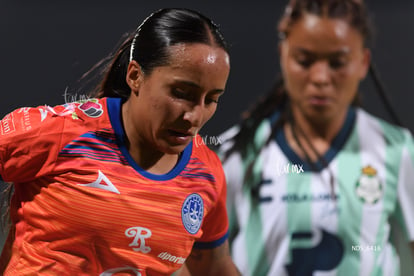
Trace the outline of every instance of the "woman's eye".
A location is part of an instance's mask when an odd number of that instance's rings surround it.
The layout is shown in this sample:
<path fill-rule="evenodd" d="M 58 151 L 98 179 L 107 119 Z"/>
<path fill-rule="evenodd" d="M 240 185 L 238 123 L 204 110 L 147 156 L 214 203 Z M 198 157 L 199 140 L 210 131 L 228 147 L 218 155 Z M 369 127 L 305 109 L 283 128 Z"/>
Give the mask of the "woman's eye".
<path fill-rule="evenodd" d="M 300 64 L 302 67 L 307 68 L 311 66 L 313 62 L 313 60 L 306 58 L 300 58 L 296 60 L 298 64 Z"/>
<path fill-rule="evenodd" d="M 218 98 L 206 98 L 205 102 L 207 103 L 205 104 L 218 103 L 219 102 Z"/>
<path fill-rule="evenodd" d="M 188 93 L 185 92 L 180 90 L 174 89 L 172 91 L 173 96 L 180 99 L 189 99 L 189 97 Z"/>
<path fill-rule="evenodd" d="M 331 68 L 336 69 L 343 67 L 346 63 L 345 61 L 339 60 L 331 60 L 329 63 Z"/>

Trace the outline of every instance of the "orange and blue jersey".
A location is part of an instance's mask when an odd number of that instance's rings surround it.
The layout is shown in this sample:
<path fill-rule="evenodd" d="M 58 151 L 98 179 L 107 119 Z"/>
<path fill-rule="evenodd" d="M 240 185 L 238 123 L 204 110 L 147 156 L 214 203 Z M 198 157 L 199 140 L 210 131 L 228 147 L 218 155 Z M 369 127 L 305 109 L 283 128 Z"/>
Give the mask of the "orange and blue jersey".
<path fill-rule="evenodd" d="M 168 174 L 158 175 L 152 174 L 139 167 L 131 157 L 125 145 L 125 135 L 121 121 L 121 99 L 105 98 L 66 104 L 53 107 L 21 108 L 5 116 L 0 123 L 0 175 L 3 181 L 14 182 L 14 192 L 11 204 L 11 216 L 13 229 L 9 234 L 1 259 L 4 275 L 110 275 L 121 273 L 136 275 L 169 275 L 183 264 L 193 248 L 213 248 L 223 243 L 227 239 L 228 223 L 225 207 L 226 193 L 225 179 L 219 158 L 204 145 L 192 143 L 186 147 L 175 167 Z"/>

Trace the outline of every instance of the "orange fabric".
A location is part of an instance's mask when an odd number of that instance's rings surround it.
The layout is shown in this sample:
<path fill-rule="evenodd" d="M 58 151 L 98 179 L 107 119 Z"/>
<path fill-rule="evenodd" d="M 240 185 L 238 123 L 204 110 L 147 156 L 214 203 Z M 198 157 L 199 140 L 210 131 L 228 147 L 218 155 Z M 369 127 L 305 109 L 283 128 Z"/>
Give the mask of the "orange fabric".
<path fill-rule="evenodd" d="M 83 103 L 77 103 L 53 107 L 22 108 L 8 115 L 0 122 L 0 174 L 3 180 L 14 182 L 16 191 L 12 200 L 11 213 L 15 231 L 7 240 L 6 248 L 11 246 L 11 253 L 5 249 L 0 260 L 8 262 L 3 275 L 110 275 L 119 271 L 131 275 L 168 275 L 179 268 L 191 251 L 195 241 L 215 242 L 226 236 L 228 225 L 225 204 L 226 196 L 224 176 L 219 159 L 205 146 L 192 144 L 188 160 L 173 178 L 154 180 L 139 172 L 124 153 L 119 145 L 119 134 L 113 131 L 113 117 L 109 117 L 106 98 Z M 196 228 L 185 229 L 183 217 L 201 210 L 203 214 L 201 229 L 197 228 L 197 220 L 190 220 Z M 200 197 L 204 209 L 199 209 Z M 194 234 L 190 233 L 192 229 L 197 230 Z"/>

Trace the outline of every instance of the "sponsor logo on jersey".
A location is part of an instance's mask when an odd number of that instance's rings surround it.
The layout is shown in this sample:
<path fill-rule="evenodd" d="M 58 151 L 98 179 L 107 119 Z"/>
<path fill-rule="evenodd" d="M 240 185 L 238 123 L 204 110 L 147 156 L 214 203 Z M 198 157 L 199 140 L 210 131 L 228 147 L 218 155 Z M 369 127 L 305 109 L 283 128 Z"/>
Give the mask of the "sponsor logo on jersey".
<path fill-rule="evenodd" d="M 337 268 L 344 256 L 345 249 L 344 244 L 340 237 L 323 229 L 318 229 L 313 232 L 294 232 L 291 236 L 291 250 L 289 263 L 285 266 L 288 273 L 288 275 L 332 275 L 328 273 Z"/>
<path fill-rule="evenodd" d="M 119 194 L 120 194 L 119 190 L 115 187 L 109 179 L 99 170 L 98 171 L 98 179 L 93 182 L 85 184 L 79 184 L 77 185 L 88 187 L 96 188 L 101 189 Z"/>
<path fill-rule="evenodd" d="M 89 117 L 96 118 L 100 117 L 103 113 L 102 105 L 99 103 L 97 99 L 91 99 L 87 101 L 78 105 L 78 109 L 80 110 Z"/>
<path fill-rule="evenodd" d="M 186 258 L 178 256 L 175 256 L 167 252 L 163 252 L 158 255 L 158 258 L 177 264 L 183 264 L 185 262 Z"/>
<path fill-rule="evenodd" d="M 39 111 L 41 115 L 41 122 L 42 122 L 46 119 L 48 114 L 48 110 L 46 109 L 40 108 Z"/>
<path fill-rule="evenodd" d="M 72 103 L 68 103 L 70 104 L 65 104 L 61 106 L 53 107 L 47 106 L 43 107 L 46 109 L 39 109 L 39 110 L 41 114 L 41 121 L 42 121 L 47 117 L 47 113 L 50 113 L 54 116 L 66 116 L 71 114 L 75 112 L 75 110 L 76 106 Z M 62 108 L 63 106 L 63 110 Z"/>
<path fill-rule="evenodd" d="M 204 205 L 202 197 L 198 194 L 195 193 L 188 196 L 185 200 L 182 207 L 182 222 L 186 230 L 191 234 L 196 234 L 200 228 L 202 222 L 204 211 Z"/>
<path fill-rule="evenodd" d="M 43 107 L 38 109 L 41 115 L 41 122 L 43 122 L 47 117 L 49 113 L 53 116 L 63 116 L 72 115 L 73 120 L 74 119 L 78 119 L 75 112 L 76 107 L 74 103 L 68 103 L 63 105 L 54 107 L 48 106 L 47 105 Z"/>
<path fill-rule="evenodd" d="M 133 240 L 129 245 L 134 251 L 138 252 L 149 253 L 152 249 L 148 246 L 146 246 L 146 239 L 150 238 L 152 235 L 152 233 L 150 229 L 144 227 L 140 227 L 136 226 L 135 227 L 131 227 L 129 228 L 125 231 L 125 235 L 129 238 L 133 238 Z"/>
<path fill-rule="evenodd" d="M 3 135 L 9 134 L 15 132 L 16 129 L 15 126 L 14 120 L 13 113 L 10 113 L 4 117 L 1 121 L 0 128 L 2 136 Z"/>
<path fill-rule="evenodd" d="M 30 114 L 30 108 L 28 107 L 23 107 L 18 110 L 17 113 L 22 114 L 24 115 L 21 118 L 21 127 L 26 131 L 28 131 L 32 129 Z"/>
<path fill-rule="evenodd" d="M 368 165 L 367 167 L 362 168 L 362 172 L 360 177 L 356 184 L 356 193 L 359 198 L 365 203 L 374 204 L 381 198 L 383 193 L 383 189 L 382 184 L 377 174 L 377 170 L 372 167 Z"/>
<path fill-rule="evenodd" d="M 337 195 L 332 195 L 332 193 L 331 193 L 308 194 L 288 193 L 281 196 L 281 200 L 284 202 L 293 203 L 310 202 L 327 201 L 337 200 L 340 197 Z"/>

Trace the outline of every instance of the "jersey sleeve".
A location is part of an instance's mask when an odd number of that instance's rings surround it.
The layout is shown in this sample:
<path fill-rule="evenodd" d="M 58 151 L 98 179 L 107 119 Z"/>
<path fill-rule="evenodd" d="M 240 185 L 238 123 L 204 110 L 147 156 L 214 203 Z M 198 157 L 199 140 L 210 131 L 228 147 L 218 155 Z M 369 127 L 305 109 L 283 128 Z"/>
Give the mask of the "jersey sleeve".
<path fill-rule="evenodd" d="M 258 157 L 260 151 L 266 143 L 272 131 L 272 121 L 267 119 L 260 122 L 256 129 L 252 130 L 247 137 L 238 137 L 240 130 L 240 126 L 236 125 L 224 132 L 219 139 L 222 143 L 217 151 L 222 161 L 227 184 L 227 207 L 229 219 L 229 238 L 230 244 L 237 235 L 240 227 L 238 218 L 242 216 L 240 209 L 240 205 L 238 202 L 248 185 L 250 189 L 250 181 L 246 181 L 246 173 L 248 169 Z M 239 138 L 244 143 L 237 143 Z"/>
<path fill-rule="evenodd" d="M 222 244 L 227 239 L 228 235 L 228 220 L 226 206 L 226 197 L 227 191 L 224 174 L 220 160 L 214 152 L 210 151 L 209 155 L 214 160 L 216 175 L 215 173 L 218 196 L 217 200 L 214 206 L 208 213 L 204 219 L 202 226 L 203 234 L 200 239 L 197 240 L 194 245 L 194 248 L 203 249 L 207 249 L 216 247 Z"/>
<path fill-rule="evenodd" d="M 63 126 L 64 118 L 57 116 L 48 116 L 47 106 L 43 107 L 31 108 L 26 107 L 18 109 L 5 116 L 0 122 L 0 176 L 4 181 L 11 182 L 19 182 L 26 181 L 38 176 L 48 167 L 52 166 L 53 162 L 56 157 L 52 152 L 56 152 L 59 146 L 60 138 L 59 134 Z"/>
<path fill-rule="evenodd" d="M 237 206 L 236 202 L 237 194 L 242 191 L 243 179 L 244 171 L 240 153 L 237 151 L 230 152 L 234 143 L 234 136 L 239 132 L 238 126 L 236 126 L 231 128 L 222 134 L 220 140 L 222 143 L 216 150 L 222 162 L 225 175 L 226 179 L 227 191 L 227 195 L 226 206 L 228 214 L 229 220 L 229 237 L 230 243 L 237 234 L 239 230 L 239 223 L 237 217 Z"/>
<path fill-rule="evenodd" d="M 396 216 L 405 231 L 407 239 L 412 242 L 414 241 L 414 141 L 412 136 L 409 131 L 405 131 L 405 144 L 402 151 L 400 165 L 399 169 L 398 186 L 398 201 L 397 212 Z"/>

